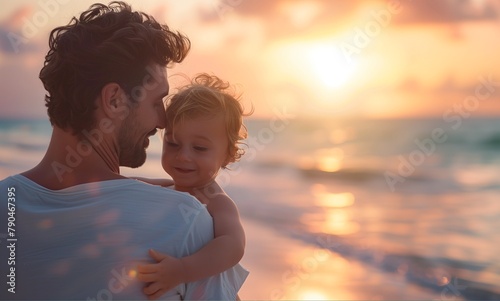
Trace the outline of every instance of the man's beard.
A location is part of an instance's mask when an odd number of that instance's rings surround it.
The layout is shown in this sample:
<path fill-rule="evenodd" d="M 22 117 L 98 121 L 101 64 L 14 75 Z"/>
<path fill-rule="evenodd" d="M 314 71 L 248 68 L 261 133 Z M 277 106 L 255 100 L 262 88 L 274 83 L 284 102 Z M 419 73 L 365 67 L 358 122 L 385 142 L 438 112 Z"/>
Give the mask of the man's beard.
<path fill-rule="evenodd" d="M 144 144 L 144 137 L 140 137 L 137 133 L 137 128 L 129 117 L 125 122 L 125 126 L 120 129 L 118 140 L 120 150 L 119 163 L 120 166 L 124 166 L 132 168 L 136 168 L 141 166 L 145 163 L 146 159 L 146 150 Z"/>

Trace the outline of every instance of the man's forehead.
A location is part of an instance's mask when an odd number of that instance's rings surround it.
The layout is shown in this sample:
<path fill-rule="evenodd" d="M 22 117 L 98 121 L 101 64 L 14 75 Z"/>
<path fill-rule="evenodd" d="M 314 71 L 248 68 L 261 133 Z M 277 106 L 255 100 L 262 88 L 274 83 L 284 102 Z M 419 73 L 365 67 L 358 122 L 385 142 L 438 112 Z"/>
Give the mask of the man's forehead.
<path fill-rule="evenodd" d="M 160 89 L 161 93 L 163 96 L 167 96 L 169 92 L 169 84 L 166 76 L 166 72 L 165 71 L 165 76 L 161 82 L 160 83 Z"/>
<path fill-rule="evenodd" d="M 167 68 L 156 64 L 151 64 L 147 68 L 148 73 L 146 77 L 145 84 L 146 88 L 152 88 L 157 91 L 161 94 L 168 94 L 169 88 L 167 77 Z"/>

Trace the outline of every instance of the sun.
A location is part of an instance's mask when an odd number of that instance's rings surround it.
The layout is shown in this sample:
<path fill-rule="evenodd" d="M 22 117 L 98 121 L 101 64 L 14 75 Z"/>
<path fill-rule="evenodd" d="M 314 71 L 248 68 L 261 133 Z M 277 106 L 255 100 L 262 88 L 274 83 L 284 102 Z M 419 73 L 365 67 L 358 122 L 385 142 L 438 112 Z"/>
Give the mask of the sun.
<path fill-rule="evenodd" d="M 309 290 L 307 291 L 306 291 L 301 294 L 301 299 L 299 300 L 332 300 L 326 296 L 326 295 L 319 291 L 313 290 Z"/>
<path fill-rule="evenodd" d="M 338 48 L 333 45 L 325 44 L 318 44 L 309 46 L 306 55 L 307 61 L 309 64 L 312 72 L 319 81 L 327 88 L 339 88 L 347 84 L 353 77 L 356 65 L 354 61 L 347 59 Z"/>

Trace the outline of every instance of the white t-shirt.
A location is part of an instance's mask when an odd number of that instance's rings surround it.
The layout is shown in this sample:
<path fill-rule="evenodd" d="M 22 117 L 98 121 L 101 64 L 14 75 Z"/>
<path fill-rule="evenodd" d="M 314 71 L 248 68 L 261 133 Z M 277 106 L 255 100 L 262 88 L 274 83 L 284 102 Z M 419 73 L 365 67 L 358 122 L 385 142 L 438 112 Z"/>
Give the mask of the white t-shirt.
<path fill-rule="evenodd" d="M 56 191 L 47 189 L 20 175 L 14 175 L 0 182 L 0 265 L 3 279 L 0 285 L 0 299 L 64 299 L 103 300 L 146 299 L 142 291 L 144 284 L 133 277 L 137 263 L 153 262 L 147 253 L 150 248 L 178 257 L 193 254 L 213 238 L 213 221 L 205 207 L 189 195 L 147 184 L 131 179 L 124 179 L 82 184 Z M 246 277 L 238 266 L 221 274 L 199 281 L 180 285 L 164 295 L 161 299 L 200 299 L 235 300 L 236 294 Z"/>

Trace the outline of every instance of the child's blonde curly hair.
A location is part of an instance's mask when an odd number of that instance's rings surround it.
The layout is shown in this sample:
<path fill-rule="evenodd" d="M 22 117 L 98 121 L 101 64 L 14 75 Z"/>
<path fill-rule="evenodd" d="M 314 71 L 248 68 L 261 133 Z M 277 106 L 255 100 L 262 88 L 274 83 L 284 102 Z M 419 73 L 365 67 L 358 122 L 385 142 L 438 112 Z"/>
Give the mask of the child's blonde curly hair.
<path fill-rule="evenodd" d="M 203 115 L 214 115 L 220 113 L 224 114 L 225 126 L 228 139 L 228 159 L 221 168 L 226 168 L 227 164 L 238 161 L 244 153 L 244 149 L 239 146 L 245 143 L 241 141 L 247 138 L 247 130 L 242 120 L 243 116 L 248 116 L 252 114 L 253 110 L 248 113 L 244 113 L 244 109 L 240 101 L 240 95 L 236 95 L 232 89 L 230 84 L 222 80 L 216 76 L 202 73 L 195 76 L 188 85 L 179 88 L 179 91 L 170 97 L 167 103 L 166 115 L 167 123 L 167 130 L 173 129 L 175 125 L 187 119 Z"/>

